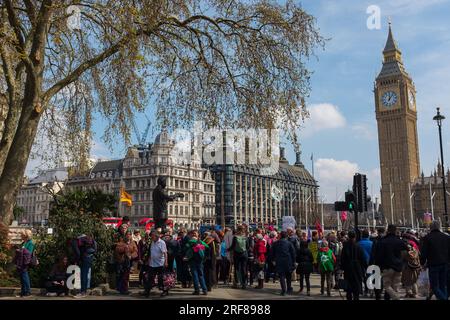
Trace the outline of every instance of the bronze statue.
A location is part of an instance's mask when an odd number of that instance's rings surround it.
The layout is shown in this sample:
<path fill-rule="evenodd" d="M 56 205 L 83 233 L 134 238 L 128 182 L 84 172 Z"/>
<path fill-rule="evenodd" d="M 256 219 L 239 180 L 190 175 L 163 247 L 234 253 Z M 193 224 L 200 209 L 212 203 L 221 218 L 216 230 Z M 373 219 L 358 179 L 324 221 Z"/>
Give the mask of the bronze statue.
<path fill-rule="evenodd" d="M 153 192 L 153 218 L 155 225 L 155 229 L 160 228 L 165 229 L 166 224 L 168 217 L 167 204 L 169 201 L 173 201 L 179 198 L 183 198 L 185 194 L 179 193 L 174 194 L 176 195 L 168 195 L 165 189 L 166 187 L 166 177 L 158 177 L 157 181 L 157 185 Z"/>

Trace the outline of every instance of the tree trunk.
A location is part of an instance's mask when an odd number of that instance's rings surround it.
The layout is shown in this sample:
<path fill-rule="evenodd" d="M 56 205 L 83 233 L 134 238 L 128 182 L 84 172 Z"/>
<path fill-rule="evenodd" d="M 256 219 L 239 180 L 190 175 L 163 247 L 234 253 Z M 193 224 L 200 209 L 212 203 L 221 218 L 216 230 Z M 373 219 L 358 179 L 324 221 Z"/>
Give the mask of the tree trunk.
<path fill-rule="evenodd" d="M 0 177 L 2 174 L 3 170 L 6 159 L 16 131 L 17 124 L 19 119 L 20 111 L 20 106 L 14 105 L 11 103 L 9 106 L 7 117 L 5 121 L 2 135 L 0 141 Z"/>
<path fill-rule="evenodd" d="M 10 224 L 13 218 L 13 209 L 16 199 L 17 194 L 22 184 L 24 174 L 37 130 L 40 118 L 40 114 L 35 111 L 35 107 L 39 100 L 35 84 L 29 84 L 28 93 L 23 101 L 22 112 L 14 139 L 9 149 L 0 180 L 0 214 L 3 221 L 6 225 Z"/>

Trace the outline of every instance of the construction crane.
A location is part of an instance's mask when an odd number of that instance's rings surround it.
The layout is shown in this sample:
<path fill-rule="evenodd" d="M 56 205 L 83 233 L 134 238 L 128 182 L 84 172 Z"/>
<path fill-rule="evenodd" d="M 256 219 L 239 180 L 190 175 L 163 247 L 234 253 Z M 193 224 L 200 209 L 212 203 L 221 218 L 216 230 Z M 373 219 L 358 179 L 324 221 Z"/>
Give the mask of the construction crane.
<path fill-rule="evenodd" d="M 144 149 L 146 144 L 146 140 L 151 126 L 151 121 L 145 114 L 145 116 L 147 120 L 147 124 L 145 129 L 142 135 L 141 135 L 139 130 L 133 117 L 132 122 L 133 129 L 135 133 L 137 139 L 138 145 L 138 149 Z"/>

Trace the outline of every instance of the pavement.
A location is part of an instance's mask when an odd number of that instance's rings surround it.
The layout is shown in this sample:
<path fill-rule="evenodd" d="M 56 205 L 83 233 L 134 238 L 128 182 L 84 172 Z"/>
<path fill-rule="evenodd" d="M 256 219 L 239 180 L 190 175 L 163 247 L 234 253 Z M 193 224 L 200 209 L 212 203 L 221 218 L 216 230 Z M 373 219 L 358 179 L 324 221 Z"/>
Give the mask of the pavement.
<path fill-rule="evenodd" d="M 338 290 L 332 290 L 331 298 L 320 294 L 320 276 L 314 273 L 311 277 L 311 296 L 307 296 L 305 292 L 298 294 L 299 286 L 298 280 L 293 282 L 294 293 L 291 295 L 281 296 L 279 282 L 273 283 L 272 281 L 264 284 L 264 289 L 256 289 L 249 287 L 245 290 L 232 288 L 228 285 L 219 284 L 218 287 L 209 292 L 207 296 L 192 296 L 193 288 L 183 288 L 179 285 L 170 291 L 169 295 L 164 297 L 160 297 L 160 291 L 155 288 L 152 291 L 149 298 L 146 298 L 141 295 L 142 289 L 138 288 L 130 288 L 130 295 L 120 295 L 114 290 L 108 290 L 105 295 L 99 296 L 87 296 L 83 298 L 75 299 L 71 296 L 65 297 L 48 297 L 37 294 L 27 298 L 17 298 L 12 294 L 5 296 L 0 296 L 0 300 L 14 300 L 18 299 L 27 300 L 117 300 L 144 300 L 148 299 L 157 300 L 247 300 L 345 300 L 345 292 L 341 291 L 342 297 Z M 404 297 L 405 294 L 404 289 L 400 289 L 399 294 Z M 374 300 L 373 298 L 361 297 L 361 300 Z M 420 297 L 414 300 L 423 300 L 426 298 Z M 39 292 L 41 289 L 37 289 L 33 292 Z M 415 299 L 404 299 L 407 300 L 413 300 Z"/>

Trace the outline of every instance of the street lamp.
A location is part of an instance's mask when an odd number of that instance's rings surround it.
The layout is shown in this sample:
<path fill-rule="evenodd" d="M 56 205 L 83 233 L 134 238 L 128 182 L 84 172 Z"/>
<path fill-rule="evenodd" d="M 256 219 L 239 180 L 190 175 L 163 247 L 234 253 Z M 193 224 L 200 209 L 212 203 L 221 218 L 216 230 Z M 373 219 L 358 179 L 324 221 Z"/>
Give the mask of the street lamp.
<path fill-rule="evenodd" d="M 440 144 L 441 162 L 442 180 L 443 189 L 444 203 L 444 209 L 445 227 L 448 232 L 449 226 L 448 214 L 447 209 L 446 188 L 445 181 L 444 160 L 443 154 L 442 133 L 442 122 L 445 118 L 444 116 L 440 114 L 440 109 L 438 106 L 437 110 L 437 114 L 433 118 L 437 123 L 438 127 Z"/>

